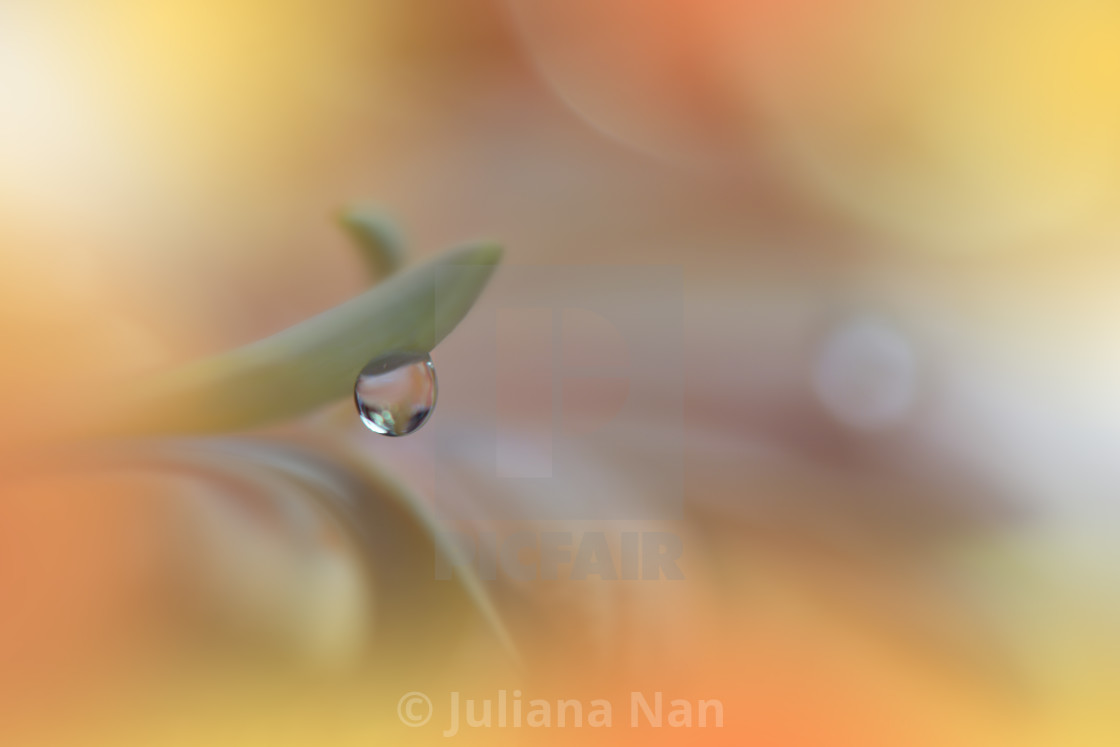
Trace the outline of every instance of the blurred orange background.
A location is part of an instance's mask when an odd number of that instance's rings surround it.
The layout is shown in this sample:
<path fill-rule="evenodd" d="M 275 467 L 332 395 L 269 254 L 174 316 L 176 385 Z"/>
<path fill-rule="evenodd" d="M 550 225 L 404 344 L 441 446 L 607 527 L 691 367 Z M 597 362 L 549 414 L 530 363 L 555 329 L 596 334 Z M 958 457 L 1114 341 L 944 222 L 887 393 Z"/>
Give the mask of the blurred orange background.
<path fill-rule="evenodd" d="M 1120 9 L 1089 0 L 882 3 L 876 0 L 457 0 L 6 1 L 0 11 L 0 412 L 0 742 L 16 744 L 444 744 L 448 696 L 611 699 L 612 728 L 466 728 L 453 739 L 483 744 L 994 745 L 1115 745 L 1120 739 L 1120 601 L 1116 573 L 1120 358 L 1114 348 L 1120 160 Z M 61 441 L 72 411 L 110 388 L 286 328 L 366 289 L 369 273 L 332 218 L 351 203 L 376 205 L 400 224 L 415 262 L 466 238 L 499 237 L 507 271 L 563 266 L 591 279 L 654 266 L 680 272 L 682 340 L 664 340 L 665 363 L 683 377 L 632 381 L 629 393 L 680 404 L 637 414 L 620 409 L 609 379 L 586 380 L 567 417 L 614 419 L 619 441 L 575 436 L 581 475 L 599 496 L 637 507 L 660 499 L 644 477 L 671 462 L 682 465 L 681 516 L 619 521 L 542 518 L 549 491 L 528 481 L 515 491 L 471 451 L 472 422 L 449 405 L 416 437 L 383 440 L 363 431 L 349 402 L 255 433 L 135 445 L 124 463 L 99 464 L 97 445 Z M 502 507 L 470 531 L 666 531 L 682 538 L 682 581 L 494 579 L 463 589 L 430 573 L 441 532 L 462 530 L 453 502 Z M 630 692 L 723 701 L 722 728 L 630 728 Z M 469 402 L 489 390 L 467 323 L 432 354 L 448 391 Z M 382 533 L 364 540 L 313 498 L 332 479 L 367 502 Z M 500 415 L 514 442 L 529 443 L 554 413 L 520 404 Z M 441 495 L 431 461 L 439 443 L 463 443 L 453 494 Z M 402 726 L 396 704 L 410 690 L 430 694 L 437 713 L 422 729 Z M 582 297 L 556 273 L 551 291 L 579 306 L 631 301 L 619 287 Z M 591 323 L 576 334 L 602 365 L 618 363 Z M 511 402 L 531 402 L 539 380 L 501 378 Z M 656 347 L 665 330 L 650 322 L 630 342 Z"/>

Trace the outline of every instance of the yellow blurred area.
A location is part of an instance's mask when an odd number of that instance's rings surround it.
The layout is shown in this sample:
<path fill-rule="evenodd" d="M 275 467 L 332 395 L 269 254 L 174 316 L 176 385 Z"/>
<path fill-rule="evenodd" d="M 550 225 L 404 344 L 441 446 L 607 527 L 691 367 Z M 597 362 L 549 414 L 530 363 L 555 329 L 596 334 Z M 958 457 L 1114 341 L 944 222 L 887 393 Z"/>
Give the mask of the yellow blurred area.
<path fill-rule="evenodd" d="M 238 199 L 237 190 L 259 189 L 298 168 L 308 169 L 338 134 L 338 114 L 353 113 L 355 96 L 377 90 L 377 68 L 361 64 L 375 58 L 387 22 L 384 6 L 349 2 L 274 4 L 244 0 L 226 3 L 150 3 L 116 0 L 91 6 L 81 2 L 15 3 L 5 9 L 5 73 L 11 81 L 4 91 L 7 126 L 22 125 L 5 144 L 4 152 L 24 159 L 20 169 L 4 168 L 5 183 L 40 180 L 57 190 L 74 190 L 57 195 L 73 210 L 80 196 L 103 200 L 107 189 L 119 200 L 152 199 L 151 189 L 177 200 L 205 189 L 212 199 Z M 88 181 L 74 183 L 75 173 Z"/>
<path fill-rule="evenodd" d="M 798 0 L 790 3 L 654 2 L 513 2 L 515 14 L 545 75 L 575 109 L 614 136 L 656 153 L 684 155 L 758 171 L 773 164 L 824 205 L 886 230 L 894 245 L 955 252 L 1059 245 L 1063 238 L 1112 232 L 1120 162 L 1114 135 L 1120 122 L 1120 61 L 1115 43 L 1120 17 L 1112 6 L 1090 0 L 1067 2 L 917 2 L 903 4 L 862 0 Z"/>
<path fill-rule="evenodd" d="M 765 24 L 754 24 L 746 13 L 732 31 L 745 87 L 762 95 L 762 109 L 796 164 L 831 199 L 895 231 L 901 241 L 952 251 L 1054 244 L 1069 236 L 1116 229 L 1112 222 L 1120 161 L 1114 134 L 1120 124 L 1120 61 L 1115 40 L 1120 30 L 1120 16 L 1111 5 L 1093 2 L 1018 2 L 885 4 L 820 2 L 770 10 Z"/>

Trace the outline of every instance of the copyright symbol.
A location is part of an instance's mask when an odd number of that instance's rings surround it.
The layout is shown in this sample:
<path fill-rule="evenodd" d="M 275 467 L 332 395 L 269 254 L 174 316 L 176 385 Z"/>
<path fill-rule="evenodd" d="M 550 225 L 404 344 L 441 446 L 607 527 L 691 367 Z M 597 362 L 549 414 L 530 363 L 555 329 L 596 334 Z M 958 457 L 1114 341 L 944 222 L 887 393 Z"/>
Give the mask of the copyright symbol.
<path fill-rule="evenodd" d="M 431 700 L 424 693 L 413 691 L 403 695 L 398 702 L 397 711 L 399 720 L 404 724 L 411 727 L 419 727 L 424 725 L 431 719 L 433 708 Z"/>

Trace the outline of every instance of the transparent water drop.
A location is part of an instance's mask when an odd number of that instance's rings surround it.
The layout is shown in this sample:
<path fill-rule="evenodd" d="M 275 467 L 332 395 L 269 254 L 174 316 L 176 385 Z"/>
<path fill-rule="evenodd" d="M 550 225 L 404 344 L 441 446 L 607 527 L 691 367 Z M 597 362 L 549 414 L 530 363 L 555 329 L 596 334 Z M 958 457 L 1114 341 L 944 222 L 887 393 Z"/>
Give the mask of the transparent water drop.
<path fill-rule="evenodd" d="M 404 353 L 392 353 L 372 359 L 358 375 L 355 385 L 355 403 L 363 424 L 373 432 L 389 436 L 403 436 L 414 432 L 424 424 L 434 408 L 437 395 L 437 382 L 433 364 L 428 354 Z"/>

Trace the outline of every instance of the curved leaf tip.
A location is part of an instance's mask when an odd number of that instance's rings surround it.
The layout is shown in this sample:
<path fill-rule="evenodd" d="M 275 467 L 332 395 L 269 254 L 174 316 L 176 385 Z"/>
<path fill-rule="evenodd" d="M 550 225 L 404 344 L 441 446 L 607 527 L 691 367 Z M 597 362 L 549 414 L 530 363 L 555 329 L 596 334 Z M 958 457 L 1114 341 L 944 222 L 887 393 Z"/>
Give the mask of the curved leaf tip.
<path fill-rule="evenodd" d="M 384 213 L 372 207 L 352 206 L 339 212 L 337 219 L 340 226 L 350 236 L 375 279 L 385 278 L 397 271 L 404 264 L 406 257 L 405 247 L 400 233 L 394 222 Z"/>

